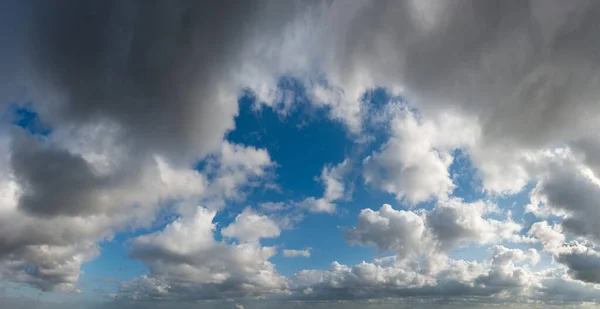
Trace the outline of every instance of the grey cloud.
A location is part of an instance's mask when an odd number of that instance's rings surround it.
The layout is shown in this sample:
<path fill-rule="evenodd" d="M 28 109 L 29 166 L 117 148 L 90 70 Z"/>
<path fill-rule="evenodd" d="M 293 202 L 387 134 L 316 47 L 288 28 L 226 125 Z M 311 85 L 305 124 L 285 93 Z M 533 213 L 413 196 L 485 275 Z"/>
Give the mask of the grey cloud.
<path fill-rule="evenodd" d="M 599 49 L 594 23 L 600 11 L 600 5 L 593 1 L 478 1 L 468 0 L 441 2 L 405 0 L 399 1 L 355 2 L 333 1 L 314 10 L 313 14 L 302 15 L 285 37 L 258 40 L 257 44 L 280 44 L 282 53 L 270 52 L 261 69 L 270 72 L 295 72 L 313 94 L 316 103 L 331 107 L 331 118 L 344 120 L 351 130 L 361 129 L 360 119 L 366 111 L 360 100 L 365 91 L 377 87 L 387 87 L 390 92 L 402 96 L 427 117 L 453 111 L 462 115 L 481 130 L 481 136 L 466 148 L 487 190 L 502 193 L 517 193 L 533 176 L 527 168 L 526 155 L 530 151 L 555 147 L 558 143 L 569 143 L 588 137 L 599 129 L 596 115 L 600 112 L 599 105 L 595 103 L 600 93 L 596 86 L 600 77 L 596 69 L 600 63 L 595 55 Z M 324 88 L 314 81 L 316 76 L 323 76 L 331 88 L 341 90 L 331 98 L 322 94 Z M 400 192 L 390 182 L 387 191 Z M 258 82 L 257 92 L 266 86 Z M 438 174 L 443 176 L 443 167 Z"/>
<path fill-rule="evenodd" d="M 578 280 L 584 283 L 600 283 L 600 255 L 593 243 L 573 241 L 565 242 L 565 237 L 562 233 L 560 225 L 550 226 L 544 221 L 533 224 L 529 233 L 539 238 L 543 245 L 545 251 L 553 255 L 553 260 L 566 266 L 565 272 L 574 280 Z"/>
<path fill-rule="evenodd" d="M 84 123 L 96 119 L 109 118 L 124 128 L 132 141 L 138 145 L 163 154 L 197 156 L 218 145 L 225 131 L 233 127 L 233 117 L 237 112 L 237 89 L 223 82 L 230 65 L 236 61 L 235 53 L 241 46 L 244 31 L 252 22 L 260 3 L 256 2 L 228 1 L 216 3 L 199 3 L 191 1 L 180 1 L 165 3 L 158 1 L 101 1 L 83 2 L 66 0 L 52 3 L 36 1 L 31 12 L 28 48 L 35 77 L 41 80 L 43 86 L 61 99 L 55 107 L 51 101 L 34 102 L 43 116 L 62 126 L 65 122 Z"/>
<path fill-rule="evenodd" d="M 590 237 L 600 242 L 600 230 L 597 223 L 600 219 L 600 211 L 598 207 L 598 202 L 600 198 L 600 186 L 597 184 L 578 166 L 569 162 L 559 165 L 552 165 L 547 175 L 543 177 L 531 194 L 532 204 L 538 204 L 555 213 L 562 213 L 567 215 L 562 222 L 563 229 L 576 235 Z"/>
<path fill-rule="evenodd" d="M 585 247 L 580 244 L 574 243 L 576 244 L 565 244 L 566 248 L 562 248 L 556 256 L 556 260 L 568 267 L 568 273 L 575 279 L 592 283 L 600 283 L 600 253 L 590 248 Z M 571 250 L 566 249 L 575 246 Z"/>
<path fill-rule="evenodd" d="M 100 193 L 108 188 L 112 179 L 108 177 L 100 177 L 96 175 L 88 164 L 82 157 L 62 149 L 41 146 L 35 140 L 28 140 L 24 138 L 15 138 L 11 162 L 13 171 L 24 189 L 19 201 L 19 207 L 33 214 L 50 215 L 88 215 L 99 211 L 98 207 L 100 203 Z"/>

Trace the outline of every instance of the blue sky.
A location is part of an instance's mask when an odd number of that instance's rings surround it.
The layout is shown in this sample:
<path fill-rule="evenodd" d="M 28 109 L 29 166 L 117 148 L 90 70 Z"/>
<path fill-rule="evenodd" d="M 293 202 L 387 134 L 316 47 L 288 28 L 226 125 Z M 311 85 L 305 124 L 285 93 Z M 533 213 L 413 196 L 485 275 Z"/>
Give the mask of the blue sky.
<path fill-rule="evenodd" d="M 156 309 L 361 308 L 595 307 L 600 297 L 600 207 L 600 156 L 598 86 L 598 3 L 521 1 L 273 1 L 188 2 L 184 1 L 49 1 L 10 1 L 0 4 L 0 90 L 0 308 Z"/>

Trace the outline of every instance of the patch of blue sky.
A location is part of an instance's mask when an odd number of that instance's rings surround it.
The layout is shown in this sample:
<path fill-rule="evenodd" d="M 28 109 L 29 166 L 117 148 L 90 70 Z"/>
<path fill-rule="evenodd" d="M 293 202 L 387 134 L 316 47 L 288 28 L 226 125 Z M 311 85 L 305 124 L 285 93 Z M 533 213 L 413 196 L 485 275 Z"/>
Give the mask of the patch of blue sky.
<path fill-rule="evenodd" d="M 22 128 L 32 135 L 48 136 L 51 132 L 51 128 L 41 120 L 38 114 L 29 103 L 22 104 L 14 103 L 10 103 L 1 117 L 0 121 L 8 123 Z"/>
<path fill-rule="evenodd" d="M 461 149 L 457 149 L 452 153 L 453 161 L 449 168 L 450 177 L 455 185 L 455 189 L 451 195 L 462 198 L 466 202 L 472 202 L 486 198 L 481 179 L 477 175 L 477 170 L 473 165 L 467 153 Z"/>
<path fill-rule="evenodd" d="M 319 109 L 313 109 L 308 106 L 294 108 L 287 116 L 283 117 L 275 110 L 264 106 L 259 109 L 252 108 L 255 103 L 252 97 L 245 96 L 240 99 L 240 113 L 236 120 L 236 129 L 228 134 L 227 138 L 230 142 L 238 143 L 268 150 L 271 159 L 277 163 L 276 172 L 277 176 L 276 181 L 282 190 L 255 190 L 256 195 L 260 195 L 265 201 L 277 199 L 284 200 L 298 200 L 307 196 L 315 196 L 323 193 L 323 186 L 315 179 L 321 174 L 324 164 L 336 164 L 343 161 L 352 148 L 352 142 L 348 140 L 346 131 L 342 124 L 328 119 L 325 110 Z"/>
<path fill-rule="evenodd" d="M 147 267 L 140 261 L 129 258 L 129 247 L 130 241 L 136 234 L 143 234 L 139 231 L 134 234 L 128 233 L 119 233 L 111 240 L 107 240 L 99 243 L 100 251 L 100 256 L 96 259 L 82 265 L 81 269 L 83 272 L 78 281 L 77 285 L 84 295 L 96 295 L 95 291 L 101 289 L 107 292 L 113 293 L 118 290 L 118 282 L 125 282 L 137 277 L 148 272 Z"/>

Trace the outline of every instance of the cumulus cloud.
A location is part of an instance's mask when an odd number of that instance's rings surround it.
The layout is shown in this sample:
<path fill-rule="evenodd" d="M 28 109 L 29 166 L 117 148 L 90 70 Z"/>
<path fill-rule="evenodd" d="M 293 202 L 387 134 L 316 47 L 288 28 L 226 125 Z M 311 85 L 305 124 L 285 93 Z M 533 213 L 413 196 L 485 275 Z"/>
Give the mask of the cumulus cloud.
<path fill-rule="evenodd" d="M 600 254 L 593 243 L 573 241 L 565 242 L 566 237 L 562 232 L 562 227 L 559 225 L 550 226 L 546 221 L 534 223 L 528 232 L 541 240 L 544 250 L 552 254 L 554 260 L 566 266 L 567 274 L 573 279 L 591 283 L 600 283 Z"/>
<path fill-rule="evenodd" d="M 418 118 L 414 113 L 405 108 L 399 111 L 391 121 L 390 127 L 391 133 L 390 139 L 376 152 L 363 160 L 364 170 L 363 176 L 366 182 L 394 195 L 399 199 L 405 199 L 414 204 L 432 199 L 446 199 L 452 192 L 455 186 L 452 180 L 448 169 L 453 160 L 451 153 L 454 149 L 467 145 L 470 139 L 477 138 L 478 128 L 470 124 L 456 115 L 448 114 L 436 121 Z"/>
<path fill-rule="evenodd" d="M 346 240 L 351 244 L 357 244 L 365 246 L 375 246 L 379 252 L 395 252 L 400 259 L 417 257 L 425 254 L 432 258 L 431 254 L 444 254 L 459 246 L 465 246 L 473 243 L 480 244 L 490 244 L 507 240 L 513 242 L 531 242 L 535 240 L 519 235 L 522 227 L 509 218 L 504 221 L 489 218 L 488 214 L 497 211 L 494 205 L 480 201 L 472 203 L 464 203 L 461 199 L 454 198 L 446 201 L 439 201 L 431 211 L 418 211 L 394 210 L 389 204 L 384 204 L 380 210 L 363 209 L 359 215 L 357 225 L 346 231 Z"/>
<path fill-rule="evenodd" d="M 133 240 L 131 256 L 144 262 L 150 268 L 150 275 L 141 277 L 122 285 L 121 291 L 124 295 L 137 299 L 159 298 L 164 299 L 187 299 L 191 300 L 257 296 L 268 294 L 276 294 L 285 293 L 288 287 L 288 280 L 276 272 L 273 264 L 267 261 L 277 253 L 275 247 L 262 247 L 256 242 L 229 245 L 214 239 L 215 226 L 213 222 L 216 212 L 198 206 L 195 216 L 179 218 L 160 231 L 140 236 Z M 244 217 L 231 225 L 249 228 L 239 221 L 261 217 L 247 211 L 239 215 Z M 262 237 L 260 233 L 254 233 L 255 237 Z M 254 226 L 259 231 L 261 226 Z M 233 227 L 230 231 L 236 231 Z"/>
<path fill-rule="evenodd" d="M 251 208 L 246 208 L 243 212 L 236 217 L 233 223 L 221 230 L 223 236 L 236 238 L 241 242 L 255 242 L 262 238 L 267 238 L 278 237 L 280 233 L 280 229 L 276 222 L 275 222 L 268 217 L 254 212 Z"/>
<path fill-rule="evenodd" d="M 384 265 L 364 262 L 350 267 L 334 261 L 329 270 L 304 270 L 296 273 L 294 277 L 300 298 L 337 299 L 357 299 L 373 297 L 400 297 L 404 296 L 421 297 L 441 296 L 450 297 L 485 296 L 502 297 L 508 295 L 512 295 L 516 297 L 526 297 L 532 292 L 542 288 L 540 281 L 541 277 L 527 268 L 539 261 L 539 254 L 533 249 L 526 251 L 518 249 L 511 249 L 501 246 L 494 246 L 489 249 L 492 258 L 481 263 L 458 260 L 448 260 L 443 268 L 435 275 L 428 274 L 426 270 L 416 262 L 396 262 L 389 265 Z"/>
<path fill-rule="evenodd" d="M 465 203 L 458 199 L 454 198 L 447 201 L 441 201 L 437 203 L 433 210 L 427 213 L 426 223 L 431 230 L 440 247 L 444 250 L 449 250 L 457 246 L 463 245 L 467 245 L 471 243 L 488 244 L 500 242 L 504 240 L 508 240 L 516 242 L 529 241 L 525 237 L 520 237 L 519 233 L 522 229 L 521 225 L 513 221 L 510 217 L 505 220 L 499 220 L 486 217 L 498 211 L 496 206 L 488 202 L 478 201 L 471 203 Z"/>
<path fill-rule="evenodd" d="M 423 218 L 411 211 L 395 210 L 388 204 L 384 204 L 378 212 L 370 209 L 363 209 L 359 215 L 358 222 L 356 226 L 348 230 L 346 234 L 346 240 L 351 244 L 358 244 L 368 246 L 375 246 L 381 252 L 391 251 L 397 252 L 398 256 L 402 258 L 418 256 L 430 247 L 431 241 L 428 237 L 425 225 Z"/>
<path fill-rule="evenodd" d="M 600 197 L 600 182 L 587 168 L 569 160 L 561 163 L 552 165 L 548 172 L 544 174 L 530 195 L 531 204 L 527 208 L 538 215 L 547 215 L 551 214 L 565 217 L 561 224 L 565 230 L 576 235 L 590 237 L 598 241 L 600 240 L 600 230 L 597 223 L 600 218 L 600 211 L 598 211 L 597 202 Z"/>

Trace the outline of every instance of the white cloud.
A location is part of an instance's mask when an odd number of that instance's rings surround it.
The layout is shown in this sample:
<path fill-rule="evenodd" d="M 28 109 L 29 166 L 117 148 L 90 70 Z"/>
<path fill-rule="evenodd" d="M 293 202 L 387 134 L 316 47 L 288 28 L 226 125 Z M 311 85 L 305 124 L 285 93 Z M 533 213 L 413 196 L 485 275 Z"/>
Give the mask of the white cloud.
<path fill-rule="evenodd" d="M 277 223 L 272 220 L 268 217 L 254 212 L 251 208 L 246 208 L 242 213 L 238 215 L 233 223 L 221 230 L 221 234 L 227 237 L 236 238 L 241 242 L 255 242 L 263 238 L 269 238 L 278 237 L 280 233 L 280 229 Z"/>
<path fill-rule="evenodd" d="M 333 213 L 336 209 L 336 205 L 334 202 L 347 197 L 348 191 L 345 183 L 346 179 L 345 178 L 352 168 L 350 159 L 346 159 L 335 166 L 331 166 L 327 165 L 323 167 L 320 177 L 320 181 L 325 185 L 325 192 L 321 198 L 309 197 L 300 202 L 299 206 L 307 209 L 311 212 L 319 213 L 320 212 Z"/>
<path fill-rule="evenodd" d="M 284 249 L 282 253 L 283 253 L 283 256 L 288 258 L 301 257 L 310 257 L 311 254 L 310 249 L 299 250 L 291 249 Z"/>
<path fill-rule="evenodd" d="M 365 182 L 393 194 L 399 199 L 405 199 L 413 205 L 433 198 L 438 199 L 446 199 L 452 192 L 455 186 L 452 181 L 448 169 L 453 160 L 451 153 L 453 149 L 465 146 L 478 136 L 477 128 L 467 121 L 453 114 L 442 115 L 442 121 L 435 121 L 419 118 L 412 112 L 405 108 L 397 112 L 395 117 L 391 121 L 391 138 L 378 150 L 363 160 Z"/>
<path fill-rule="evenodd" d="M 214 159 L 209 161 L 205 171 L 210 177 L 210 182 L 207 187 L 202 200 L 205 205 L 210 208 L 219 209 L 224 208 L 226 200 L 239 200 L 245 197 L 243 188 L 257 186 L 269 178 L 269 169 L 275 164 L 271 159 L 269 154 L 266 150 L 238 144 L 232 144 L 228 142 L 223 142 L 220 151 L 216 153 Z"/>
<path fill-rule="evenodd" d="M 385 265 L 364 262 L 350 267 L 334 261 L 329 270 L 303 270 L 294 275 L 298 290 L 302 292 L 301 298 L 315 299 L 352 299 L 398 297 L 406 296 L 419 297 L 434 297 L 439 294 L 448 297 L 489 296 L 490 302 L 508 295 L 512 296 L 516 299 L 525 299 L 544 289 L 540 275 L 531 271 L 529 267 L 536 264 L 539 259 L 539 254 L 533 249 L 526 251 L 518 249 L 511 249 L 496 245 L 489 250 L 492 257 L 488 260 L 481 262 L 469 262 L 461 260 L 448 260 L 435 275 L 430 274 L 416 262 L 403 261 Z"/>
<path fill-rule="evenodd" d="M 388 204 L 384 204 L 378 212 L 370 209 L 364 209 L 360 212 L 357 225 L 346 232 L 346 240 L 351 244 L 357 244 L 365 246 L 376 246 L 379 252 L 383 252 L 392 251 L 397 253 L 400 258 L 414 258 L 422 254 L 432 245 L 432 241 L 427 234 L 424 219 L 411 211 L 395 210 Z"/>
<path fill-rule="evenodd" d="M 454 198 L 446 201 L 441 201 L 436 204 L 433 210 L 427 212 L 426 219 L 427 226 L 431 229 L 440 247 L 444 250 L 449 250 L 457 246 L 471 244 L 469 243 L 488 244 L 497 243 L 503 240 L 511 240 L 519 242 L 520 238 L 518 235 L 522 227 L 509 218 L 504 221 L 487 218 L 485 216 L 496 211 L 496 206 L 487 202 L 479 201 L 471 203 L 465 203 L 458 199 Z"/>
<path fill-rule="evenodd" d="M 155 293 L 149 293 L 139 285 L 149 280 L 163 287 L 164 293 L 159 297 L 165 299 L 206 299 L 255 296 L 273 293 L 277 294 L 286 292 L 288 285 L 287 279 L 276 272 L 273 264 L 267 261 L 277 253 L 275 247 L 262 247 L 256 242 L 229 245 L 223 242 L 214 241 L 215 224 L 213 222 L 215 212 L 198 206 L 195 216 L 179 218 L 160 231 L 140 236 L 133 240 L 132 257 L 143 261 L 150 269 L 149 277 L 141 277 L 123 285 L 121 292 L 127 296 L 139 298 L 152 298 Z M 261 217 L 246 211 L 240 221 Z M 258 237 L 263 237 L 259 233 L 246 240 L 254 240 Z M 238 221 L 244 228 L 248 227 Z"/>
<path fill-rule="evenodd" d="M 479 244 L 494 244 L 505 240 L 513 242 L 532 242 L 536 240 L 519 235 L 522 227 L 509 218 L 504 221 L 492 219 L 486 216 L 496 211 L 495 205 L 481 201 L 470 203 L 465 203 L 459 199 L 454 198 L 444 201 L 439 201 L 431 211 L 415 211 L 395 210 L 389 204 L 384 204 L 380 210 L 363 209 L 359 215 L 357 225 L 346 232 L 346 240 L 351 244 L 357 244 L 365 246 L 375 246 L 379 252 L 396 252 L 399 259 L 410 258 L 426 255 L 430 258 L 437 258 L 439 254 L 444 254 L 459 246 L 467 246 L 474 243 Z"/>

